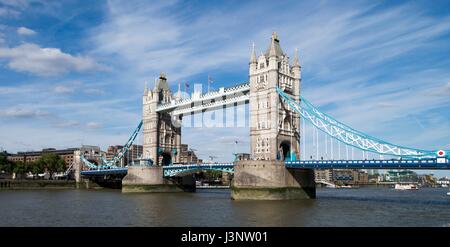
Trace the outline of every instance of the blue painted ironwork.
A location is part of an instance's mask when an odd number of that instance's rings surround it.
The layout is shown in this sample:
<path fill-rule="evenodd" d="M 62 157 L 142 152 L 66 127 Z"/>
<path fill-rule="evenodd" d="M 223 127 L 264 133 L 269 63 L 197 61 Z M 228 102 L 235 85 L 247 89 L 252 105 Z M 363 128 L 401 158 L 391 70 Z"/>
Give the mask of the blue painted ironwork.
<path fill-rule="evenodd" d="M 164 171 L 164 175 L 165 177 L 169 177 L 178 176 L 182 174 L 192 173 L 200 171 L 213 170 L 218 171 L 222 171 L 230 173 L 234 173 L 234 164 L 232 163 L 217 163 L 215 164 L 205 164 L 183 165 L 177 165 L 165 166 L 163 167 Z"/>
<path fill-rule="evenodd" d="M 435 158 L 437 151 L 433 151 L 410 148 L 390 143 L 371 136 L 360 131 L 355 130 L 349 126 L 318 110 L 317 108 L 304 98 L 300 96 L 301 102 L 298 102 L 285 93 L 281 89 L 277 87 L 277 91 L 285 103 L 291 108 L 299 114 L 305 119 L 312 123 L 315 127 L 335 139 L 345 144 L 355 147 L 364 151 L 368 151 L 383 155 L 392 155 L 407 158 Z"/>
<path fill-rule="evenodd" d="M 119 152 L 117 152 L 111 160 L 107 160 L 103 158 L 102 157 L 102 161 L 106 166 L 111 167 L 116 166 L 116 165 L 123 157 L 128 151 L 131 146 L 139 133 L 140 130 L 143 124 L 143 121 L 141 120 L 137 127 L 124 146 Z"/>
<path fill-rule="evenodd" d="M 88 176 L 108 175 L 112 175 L 127 174 L 128 168 L 115 168 L 111 169 L 102 169 L 92 170 L 80 171 L 81 175 Z"/>
<path fill-rule="evenodd" d="M 93 163 L 88 160 L 82 155 L 80 157 L 81 160 L 88 168 L 93 169 L 99 170 L 100 169 L 105 169 L 118 168 L 114 166 L 101 165 L 97 165 Z"/>
<path fill-rule="evenodd" d="M 285 161 L 285 166 L 288 168 L 324 169 L 421 169 L 446 170 L 450 169 L 450 160 L 446 158 L 433 158 L 431 159 L 414 159 L 406 160 L 402 159 L 384 160 L 307 160 Z M 234 173 L 234 163 L 216 163 L 214 164 L 203 164 L 179 165 L 163 166 L 164 177 L 172 177 L 202 171 L 212 170 L 217 171 L 222 171 L 230 173 Z M 87 176 L 92 176 L 112 174 L 127 174 L 127 168 L 120 168 L 122 167 L 112 168 L 102 167 L 102 168 L 85 171 L 81 171 L 81 174 Z"/>
<path fill-rule="evenodd" d="M 117 152 L 111 160 L 107 160 L 103 157 L 100 157 L 101 165 L 97 165 L 93 163 L 88 160 L 82 155 L 80 157 L 81 160 L 84 164 L 85 165 L 91 169 L 97 169 L 95 170 L 104 169 L 119 168 L 116 164 L 119 162 L 128 151 L 131 146 L 136 138 L 142 126 L 143 122 L 142 119 L 124 146 L 119 152 Z"/>
<path fill-rule="evenodd" d="M 306 160 L 290 161 L 286 161 L 285 164 L 287 168 L 298 168 L 321 169 L 450 169 L 450 160 L 445 158 L 440 159 L 433 158 L 435 159 L 425 159 L 395 160 Z"/>

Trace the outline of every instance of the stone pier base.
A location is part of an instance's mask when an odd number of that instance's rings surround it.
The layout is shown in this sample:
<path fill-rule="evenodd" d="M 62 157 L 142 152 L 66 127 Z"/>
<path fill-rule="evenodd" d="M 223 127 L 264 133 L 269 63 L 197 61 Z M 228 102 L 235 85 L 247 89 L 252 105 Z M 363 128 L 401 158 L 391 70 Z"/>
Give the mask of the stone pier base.
<path fill-rule="evenodd" d="M 156 166 L 152 167 L 140 166 L 129 166 L 127 175 L 123 178 L 122 183 L 122 192 L 126 193 L 133 192 L 195 192 L 195 180 L 193 176 L 189 176 L 170 178 L 163 178 L 163 167 Z"/>
<path fill-rule="evenodd" d="M 248 160 L 236 162 L 234 176 L 231 188 L 231 198 L 235 200 L 279 200 L 302 199 L 312 199 L 316 197 L 316 191 L 314 177 L 314 171 L 310 169 L 287 169 L 282 161 Z"/>

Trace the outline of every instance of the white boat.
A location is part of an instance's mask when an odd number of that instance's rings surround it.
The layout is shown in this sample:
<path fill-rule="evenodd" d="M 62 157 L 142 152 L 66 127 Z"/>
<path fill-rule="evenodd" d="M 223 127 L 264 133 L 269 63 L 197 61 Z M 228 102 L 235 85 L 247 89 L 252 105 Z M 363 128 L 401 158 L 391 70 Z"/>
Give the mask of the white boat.
<path fill-rule="evenodd" d="M 447 191 L 447 195 L 449 195 L 450 197 L 450 190 L 448 193 Z"/>
<path fill-rule="evenodd" d="M 416 190 L 419 188 L 416 185 L 412 184 L 404 184 L 406 185 L 399 184 L 395 184 L 395 185 L 394 189 L 399 190 Z"/>
<path fill-rule="evenodd" d="M 350 188 L 348 189 L 358 188 L 358 186 L 346 185 L 341 185 L 343 186 L 338 186 L 335 188 L 341 188 L 345 189 Z"/>

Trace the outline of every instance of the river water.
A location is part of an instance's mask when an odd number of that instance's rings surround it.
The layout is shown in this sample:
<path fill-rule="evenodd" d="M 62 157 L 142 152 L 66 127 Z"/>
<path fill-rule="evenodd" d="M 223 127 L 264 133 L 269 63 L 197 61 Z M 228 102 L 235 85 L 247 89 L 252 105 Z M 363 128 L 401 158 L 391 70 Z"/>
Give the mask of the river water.
<path fill-rule="evenodd" d="M 333 189 L 317 188 L 317 200 L 276 201 L 234 201 L 230 199 L 230 191 L 222 189 L 210 190 L 199 190 L 195 193 L 139 194 L 123 194 L 118 190 L 56 190 L 0 191 L 0 226 L 445 226 L 450 227 L 450 196 L 445 195 L 448 190 L 437 188 L 423 188 L 416 191 L 400 191 L 384 188 Z"/>

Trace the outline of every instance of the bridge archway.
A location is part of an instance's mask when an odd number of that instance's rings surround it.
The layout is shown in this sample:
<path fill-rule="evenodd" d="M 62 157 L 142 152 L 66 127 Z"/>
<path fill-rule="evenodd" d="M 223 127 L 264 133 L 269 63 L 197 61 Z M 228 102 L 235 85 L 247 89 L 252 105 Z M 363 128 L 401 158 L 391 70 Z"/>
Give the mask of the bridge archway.
<path fill-rule="evenodd" d="M 172 156 L 171 154 L 167 152 L 164 152 L 160 155 L 162 156 L 162 160 L 161 162 L 162 166 L 167 166 L 172 164 Z"/>
<path fill-rule="evenodd" d="M 291 146 L 289 142 L 288 141 L 282 141 L 279 147 L 280 159 L 281 160 L 285 160 L 283 161 L 290 160 L 291 160 Z"/>

